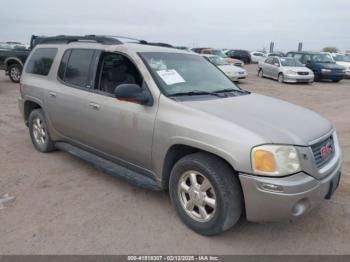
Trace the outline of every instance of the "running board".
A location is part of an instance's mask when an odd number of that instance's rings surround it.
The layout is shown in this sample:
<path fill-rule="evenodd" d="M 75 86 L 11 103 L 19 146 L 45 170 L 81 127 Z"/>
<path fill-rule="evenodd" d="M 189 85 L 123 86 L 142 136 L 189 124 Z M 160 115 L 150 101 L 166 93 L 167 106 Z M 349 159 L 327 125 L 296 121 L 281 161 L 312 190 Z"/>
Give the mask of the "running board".
<path fill-rule="evenodd" d="M 96 155 L 74 146 L 70 144 L 61 142 L 54 143 L 56 148 L 66 152 L 78 158 L 86 161 L 90 163 L 97 169 L 101 171 L 112 176 L 120 178 L 136 186 L 152 190 L 162 190 L 155 180 L 139 173 L 126 168 L 111 161 L 105 159 Z"/>

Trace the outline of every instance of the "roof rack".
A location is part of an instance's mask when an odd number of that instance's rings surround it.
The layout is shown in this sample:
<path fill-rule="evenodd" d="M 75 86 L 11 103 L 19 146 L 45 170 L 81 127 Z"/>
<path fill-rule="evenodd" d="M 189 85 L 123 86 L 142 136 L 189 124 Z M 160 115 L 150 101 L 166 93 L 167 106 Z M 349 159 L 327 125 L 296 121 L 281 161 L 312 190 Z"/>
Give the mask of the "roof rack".
<path fill-rule="evenodd" d="M 150 45 L 157 46 L 175 48 L 172 45 L 164 43 L 154 43 L 143 40 L 122 36 L 103 36 L 93 35 L 77 36 L 61 35 L 50 37 L 44 36 L 40 36 L 32 35 L 30 45 L 32 50 L 36 45 L 41 44 L 68 44 L 72 42 L 94 42 L 103 44 L 108 45 L 116 45 L 125 43 L 118 39 L 123 39 L 127 40 L 125 42 L 142 44 L 145 45 Z"/>
<path fill-rule="evenodd" d="M 110 45 L 122 44 L 122 42 L 112 37 L 102 36 L 93 35 L 77 36 L 72 36 L 60 35 L 52 37 L 38 36 L 32 35 L 31 42 L 31 49 L 35 47 L 36 45 L 41 44 L 67 44 L 73 42 L 86 41 L 90 42 L 94 42 L 103 44 Z"/>

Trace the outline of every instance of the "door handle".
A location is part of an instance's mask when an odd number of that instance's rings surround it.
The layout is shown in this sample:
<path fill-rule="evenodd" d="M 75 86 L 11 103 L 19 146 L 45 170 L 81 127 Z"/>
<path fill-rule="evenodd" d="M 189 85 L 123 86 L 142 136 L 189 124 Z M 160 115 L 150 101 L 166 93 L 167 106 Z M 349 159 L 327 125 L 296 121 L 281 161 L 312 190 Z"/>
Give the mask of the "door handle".
<path fill-rule="evenodd" d="M 49 96 L 55 98 L 56 98 L 56 93 L 51 91 L 49 91 Z"/>
<path fill-rule="evenodd" d="M 89 105 L 92 109 L 97 110 L 99 110 L 100 109 L 100 105 L 96 103 L 92 102 L 90 102 Z"/>

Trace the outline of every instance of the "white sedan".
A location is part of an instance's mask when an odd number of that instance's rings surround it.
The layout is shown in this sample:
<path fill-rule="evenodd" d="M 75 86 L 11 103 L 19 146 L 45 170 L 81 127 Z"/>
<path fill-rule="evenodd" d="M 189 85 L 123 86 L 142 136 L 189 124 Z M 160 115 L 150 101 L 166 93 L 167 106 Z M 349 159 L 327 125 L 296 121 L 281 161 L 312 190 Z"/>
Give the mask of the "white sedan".
<path fill-rule="evenodd" d="M 236 82 L 240 80 L 241 79 L 245 79 L 248 75 L 247 71 L 244 68 L 230 64 L 223 58 L 215 55 L 200 55 L 216 66 L 228 77 L 233 81 Z"/>
<path fill-rule="evenodd" d="M 256 51 L 254 51 L 250 53 L 251 57 L 251 61 L 254 63 L 257 63 L 265 61 L 265 60 L 267 57 L 267 55 L 265 53 Z"/>

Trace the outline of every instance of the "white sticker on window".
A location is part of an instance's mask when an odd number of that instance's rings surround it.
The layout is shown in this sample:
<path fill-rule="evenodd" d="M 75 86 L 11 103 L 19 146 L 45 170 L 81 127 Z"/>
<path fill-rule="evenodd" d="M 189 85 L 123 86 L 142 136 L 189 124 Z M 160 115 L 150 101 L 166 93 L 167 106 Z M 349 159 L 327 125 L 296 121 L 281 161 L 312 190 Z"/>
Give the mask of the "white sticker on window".
<path fill-rule="evenodd" d="M 178 72 L 174 69 L 169 69 L 171 70 L 161 70 L 157 71 L 158 74 L 167 85 L 177 84 L 178 83 L 182 83 L 186 82 Z"/>

